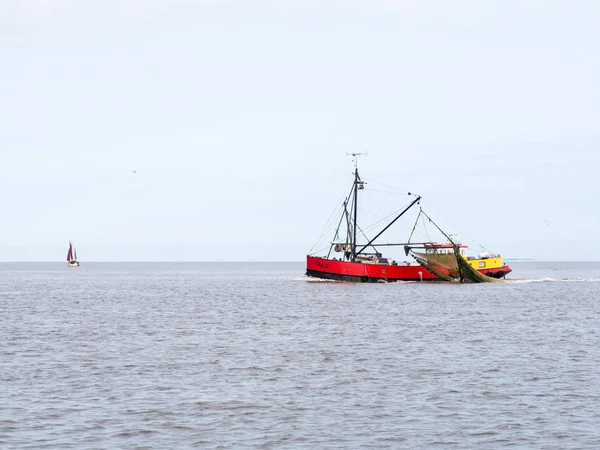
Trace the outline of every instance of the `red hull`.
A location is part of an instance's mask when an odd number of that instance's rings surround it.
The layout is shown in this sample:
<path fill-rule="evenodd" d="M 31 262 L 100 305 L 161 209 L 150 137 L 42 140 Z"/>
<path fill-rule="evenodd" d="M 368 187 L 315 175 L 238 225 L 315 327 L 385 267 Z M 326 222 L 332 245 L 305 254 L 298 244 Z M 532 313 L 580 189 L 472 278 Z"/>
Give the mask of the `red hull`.
<path fill-rule="evenodd" d="M 347 262 L 328 259 L 310 256 L 307 256 L 307 275 L 315 277 L 342 281 L 361 282 L 375 282 L 380 280 L 387 281 L 433 281 L 439 279 L 420 265 L 397 265 L 397 266 L 378 264 L 369 264 L 353 262 Z M 512 271 L 511 267 L 506 266 L 501 268 L 482 270 L 480 272 L 489 276 L 500 278 Z"/>
<path fill-rule="evenodd" d="M 384 280 L 385 281 L 408 281 L 435 280 L 438 278 L 429 272 L 423 267 L 419 265 L 400 265 L 396 266 L 377 264 L 368 264 L 352 262 L 347 262 L 309 256 L 307 256 L 307 275 L 322 278 L 344 281 L 364 282 Z"/>

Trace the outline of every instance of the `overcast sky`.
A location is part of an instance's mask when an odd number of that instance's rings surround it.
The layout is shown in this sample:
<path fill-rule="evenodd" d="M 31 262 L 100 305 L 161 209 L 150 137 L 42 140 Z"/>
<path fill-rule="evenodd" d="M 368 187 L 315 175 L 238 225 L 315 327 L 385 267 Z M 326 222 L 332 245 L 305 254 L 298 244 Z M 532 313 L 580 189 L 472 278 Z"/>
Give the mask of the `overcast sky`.
<path fill-rule="evenodd" d="M 545 260 L 600 260 L 600 129 L 600 1 L 497 1 L 353 0 L 1 0 L 0 9 L 0 260 L 64 260 L 70 238 L 77 244 L 80 260 L 303 260 L 351 181 L 352 163 L 346 152 L 369 152 L 361 161 L 362 178 L 420 193 L 436 211 L 460 229 L 450 229 L 508 257 L 527 257 Z M 386 240 L 406 239 L 398 233 Z"/>

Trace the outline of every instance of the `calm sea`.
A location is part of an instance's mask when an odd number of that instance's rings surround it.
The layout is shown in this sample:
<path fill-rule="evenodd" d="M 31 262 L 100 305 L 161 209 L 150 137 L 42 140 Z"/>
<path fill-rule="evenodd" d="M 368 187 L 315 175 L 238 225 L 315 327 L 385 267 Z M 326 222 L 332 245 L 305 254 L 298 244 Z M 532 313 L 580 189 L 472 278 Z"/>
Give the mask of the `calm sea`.
<path fill-rule="evenodd" d="M 39 449 L 322 448 L 494 449 L 503 447 L 546 449 L 600 449 L 600 263 L 512 262 L 514 283 L 466 285 L 410 283 L 352 284 L 306 281 L 303 263 L 85 263 L 71 270 L 60 263 L 0 263 L 0 449 Z"/>

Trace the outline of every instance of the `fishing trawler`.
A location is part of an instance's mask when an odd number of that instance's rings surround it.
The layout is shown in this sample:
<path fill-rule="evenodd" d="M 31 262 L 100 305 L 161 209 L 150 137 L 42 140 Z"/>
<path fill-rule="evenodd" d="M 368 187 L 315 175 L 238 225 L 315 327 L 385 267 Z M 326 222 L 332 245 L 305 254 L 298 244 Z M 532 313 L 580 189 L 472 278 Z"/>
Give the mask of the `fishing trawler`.
<path fill-rule="evenodd" d="M 483 252 L 475 256 L 467 256 L 468 246 L 460 243 L 456 236 L 448 235 L 424 212 L 420 205 L 421 196 L 409 192 L 410 202 L 370 240 L 358 225 L 358 208 L 359 192 L 365 189 L 365 182 L 360 178 L 358 170 L 358 157 L 361 153 L 352 153 L 355 167 L 353 184 L 350 193 L 343 202 L 342 215 L 338 223 L 334 239 L 330 244 L 327 254 L 323 256 L 312 254 L 307 255 L 306 276 L 331 280 L 353 282 L 432 281 L 437 280 L 467 282 L 494 282 L 506 276 L 512 269 L 504 263 L 500 255 Z M 419 210 L 413 231 L 406 242 L 388 243 L 375 243 L 395 223 L 415 206 L 419 206 Z M 440 243 L 431 241 L 411 242 L 417 223 L 422 218 L 427 218 L 448 241 Z M 412 256 L 413 260 L 400 262 L 393 259 L 383 257 L 378 248 L 397 246 L 403 247 L 406 256 Z M 346 237 L 343 241 L 338 238 L 342 223 L 345 223 Z M 367 241 L 362 244 L 358 243 L 358 230 Z M 332 252 L 339 253 L 339 257 L 332 256 Z"/>
<path fill-rule="evenodd" d="M 67 256 L 68 267 L 77 267 L 80 265 L 78 260 L 77 257 L 76 249 L 73 245 L 71 241 L 69 241 L 69 247 L 68 251 Z"/>

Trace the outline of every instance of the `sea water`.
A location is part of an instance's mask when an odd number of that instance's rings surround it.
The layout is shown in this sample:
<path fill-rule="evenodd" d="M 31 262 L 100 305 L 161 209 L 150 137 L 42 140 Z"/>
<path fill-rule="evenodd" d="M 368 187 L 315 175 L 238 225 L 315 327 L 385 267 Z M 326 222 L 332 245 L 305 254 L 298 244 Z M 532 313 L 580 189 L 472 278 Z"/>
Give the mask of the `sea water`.
<path fill-rule="evenodd" d="M 83 263 L 78 269 L 51 263 L 0 263 L 0 449 L 302 448 L 445 448 L 450 449 L 497 448 L 600 449 L 600 263 L 559 263 L 513 262 L 512 282 L 498 284 L 398 283 L 356 284 L 316 282 L 303 276 L 304 263 Z"/>

